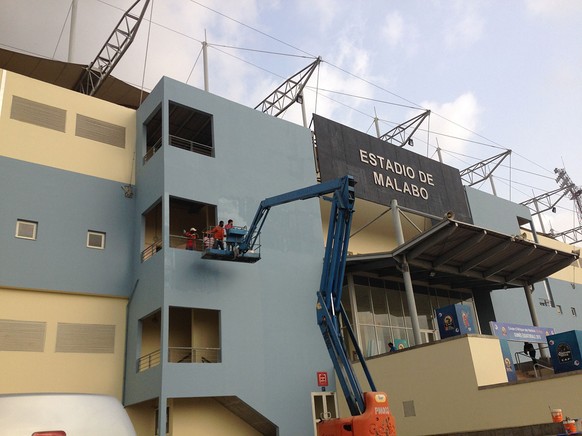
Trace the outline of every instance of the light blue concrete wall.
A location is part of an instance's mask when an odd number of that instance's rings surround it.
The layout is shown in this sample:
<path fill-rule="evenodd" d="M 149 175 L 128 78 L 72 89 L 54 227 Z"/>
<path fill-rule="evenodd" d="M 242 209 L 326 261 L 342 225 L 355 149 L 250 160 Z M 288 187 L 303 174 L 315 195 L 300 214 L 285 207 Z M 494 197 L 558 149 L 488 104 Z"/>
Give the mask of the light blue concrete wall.
<path fill-rule="evenodd" d="M 515 235 L 521 233 L 519 229 L 518 217 L 531 222 L 531 215 L 527 207 L 489 194 L 470 187 L 466 187 L 466 193 L 473 219 L 475 225 L 509 235 Z"/>
<path fill-rule="evenodd" d="M 212 309 L 220 311 L 222 364 L 163 364 L 161 395 L 167 398 L 236 395 L 278 426 L 281 435 L 303 435 L 312 433 L 310 393 L 317 390 L 316 371 L 327 371 L 332 375 L 332 365 L 316 321 L 315 306 L 322 266 L 323 240 L 318 199 L 310 199 L 272 208 L 261 235 L 261 260 L 254 265 L 204 260 L 199 253 L 167 248 L 163 250 L 163 264 L 147 262 L 137 267 L 139 282 L 130 307 L 128 345 L 128 353 L 133 359 L 139 346 L 137 338 L 138 320 L 152 311 L 155 292 L 162 294 L 164 313 L 172 306 Z M 215 158 L 164 146 L 158 153 L 164 167 L 150 171 L 147 164 L 141 169 L 138 151 L 137 189 L 138 197 L 153 199 L 162 191 L 166 205 L 171 195 L 217 206 L 219 220 L 234 219 L 236 225 L 250 225 L 261 199 L 311 185 L 316 183 L 310 134 L 309 130 L 166 78 L 159 84 L 138 112 L 138 127 L 147 117 L 161 98 L 213 114 Z M 126 403 L 131 404 L 143 400 L 140 375 L 135 373 L 135 363 L 128 360 Z M 138 214 L 149 205 L 138 198 Z M 164 226 L 167 238 L 168 216 L 164 215 Z M 163 276 L 163 288 L 158 277 L 152 285 L 153 276 Z M 156 184 L 146 179 L 156 177 Z M 158 178 L 163 174 L 161 187 Z"/>
<path fill-rule="evenodd" d="M 7 158 L 0 157 L 0 228 L 4 230 L 0 234 L 0 286 L 110 295 L 127 297 L 130 293 L 133 277 L 133 232 L 134 200 L 125 197 L 120 183 L 83 175 Z M 38 222 L 38 236 L 36 241 L 15 238 L 15 234 L 17 218 Z M 88 230 L 106 232 L 106 245 L 104 250 L 86 248 Z"/>
<path fill-rule="evenodd" d="M 540 326 L 554 328 L 557 333 L 582 328 L 582 305 L 580 301 L 580 290 L 572 287 L 571 283 L 553 279 L 549 279 L 550 291 L 554 299 L 555 304 L 562 307 L 562 314 L 558 313 L 556 308 L 543 306 L 539 304 L 540 299 L 547 299 L 548 295 L 543 282 L 535 283 L 532 295 L 538 320 Z M 483 227 L 510 235 L 519 234 L 518 217 L 523 220 L 532 221 L 529 209 L 525 206 L 511 202 L 477 190 L 467 186 L 467 195 L 475 224 Z M 491 299 L 496 321 L 527 325 L 533 325 L 532 320 L 523 287 L 514 289 L 491 291 Z M 521 351 L 524 345 L 520 343 L 512 343 L 511 345 L 512 352 Z M 574 316 L 571 310 L 573 306 L 579 316 Z"/>

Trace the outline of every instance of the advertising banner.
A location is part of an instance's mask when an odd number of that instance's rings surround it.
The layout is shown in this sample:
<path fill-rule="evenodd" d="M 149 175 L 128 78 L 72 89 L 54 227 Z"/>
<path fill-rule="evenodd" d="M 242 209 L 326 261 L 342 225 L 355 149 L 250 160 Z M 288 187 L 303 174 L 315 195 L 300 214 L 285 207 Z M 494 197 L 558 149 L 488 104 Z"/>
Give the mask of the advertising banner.
<path fill-rule="evenodd" d="M 476 328 L 473 313 L 471 306 L 460 303 L 442 307 L 435 310 L 441 339 L 464 334 L 472 334 L 478 332 Z"/>
<path fill-rule="evenodd" d="M 531 326 L 507 323 L 493 322 L 491 320 L 490 325 L 491 331 L 493 335 L 505 340 L 535 343 L 547 343 L 546 337 L 554 334 L 554 329 L 552 328 Z"/>
<path fill-rule="evenodd" d="M 517 375 L 514 366 L 510 348 L 507 340 L 500 339 L 500 345 L 504 362 L 504 366 L 506 370 L 507 377 L 509 382 L 517 381 Z"/>
<path fill-rule="evenodd" d="M 582 331 L 578 330 L 573 330 L 553 335 L 548 336 L 547 340 L 551 357 L 553 369 L 555 374 L 572 371 L 576 371 L 582 369 Z"/>
<path fill-rule="evenodd" d="M 384 205 L 389 205 L 394 198 L 401 206 L 443 218 L 449 212 L 453 212 L 456 220 L 472 223 L 466 196 L 458 169 L 454 168 L 423 156 L 317 115 L 313 116 L 319 167 L 322 182 L 351 174 L 357 183 L 356 188 L 356 197 Z"/>

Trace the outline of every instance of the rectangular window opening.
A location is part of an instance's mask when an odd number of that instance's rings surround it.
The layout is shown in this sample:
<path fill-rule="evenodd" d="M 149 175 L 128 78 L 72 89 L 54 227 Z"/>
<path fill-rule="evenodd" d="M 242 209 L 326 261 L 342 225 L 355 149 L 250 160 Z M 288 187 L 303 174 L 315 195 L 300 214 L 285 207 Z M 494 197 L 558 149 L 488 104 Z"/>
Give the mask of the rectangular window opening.
<path fill-rule="evenodd" d="M 105 247 L 105 233 L 101 232 L 92 231 L 88 231 L 87 236 L 87 248 L 104 249 Z"/>
<path fill-rule="evenodd" d="M 22 220 L 18 219 L 16 227 L 16 232 L 15 236 L 18 238 L 33 240 L 37 240 L 37 229 L 38 223 L 33 221 Z"/>

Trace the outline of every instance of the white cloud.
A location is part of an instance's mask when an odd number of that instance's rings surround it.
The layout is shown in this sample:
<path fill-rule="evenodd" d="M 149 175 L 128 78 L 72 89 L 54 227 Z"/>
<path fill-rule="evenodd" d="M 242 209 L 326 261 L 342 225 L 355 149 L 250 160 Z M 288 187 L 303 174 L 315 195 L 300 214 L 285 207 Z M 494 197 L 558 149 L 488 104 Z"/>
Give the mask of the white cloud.
<path fill-rule="evenodd" d="M 429 108 L 432 112 L 430 122 L 431 138 L 439 138 L 438 141 L 441 148 L 456 153 L 463 153 L 466 146 L 465 142 L 453 138 L 461 138 L 470 139 L 478 127 L 481 109 L 475 96 L 471 92 L 467 92 L 457 97 L 454 101 L 442 103 L 427 101 L 421 103 L 421 107 Z"/>
<path fill-rule="evenodd" d="M 478 11 L 473 2 L 456 2 L 450 19 L 445 24 L 444 41 L 447 47 L 451 49 L 468 47 L 472 45 L 483 37 L 485 22 L 482 16 L 478 15 Z"/>
<path fill-rule="evenodd" d="M 527 11 L 534 15 L 537 15 L 553 17 L 566 17 L 570 16 L 574 13 L 578 13 L 582 11 L 582 2 L 573 0 L 525 0 L 526 7 Z"/>
<path fill-rule="evenodd" d="M 404 20 L 401 14 L 395 11 L 386 16 L 385 25 L 382 30 L 382 34 L 386 37 L 388 43 L 392 48 L 398 45 L 404 40 Z"/>

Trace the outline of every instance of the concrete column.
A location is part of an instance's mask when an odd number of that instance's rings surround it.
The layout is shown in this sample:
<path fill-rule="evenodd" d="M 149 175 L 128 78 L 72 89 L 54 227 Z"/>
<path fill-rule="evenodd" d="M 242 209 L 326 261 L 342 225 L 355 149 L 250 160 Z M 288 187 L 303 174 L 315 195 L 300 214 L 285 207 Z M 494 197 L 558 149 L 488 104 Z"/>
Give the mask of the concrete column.
<path fill-rule="evenodd" d="M 415 344 L 417 345 L 422 343 L 420 328 L 416 306 L 411 276 L 408 263 L 405 254 L 402 259 L 402 269 L 407 301 L 411 319 Z M 393 222 L 396 238 L 399 246 L 405 242 L 401 223 L 397 201 L 392 199 L 391 204 L 391 209 L 393 217 Z"/>
<path fill-rule="evenodd" d="M 532 297 L 533 289 L 532 285 L 527 285 L 529 286 L 524 287 L 524 291 L 530 312 L 531 319 L 534 326 L 539 327 L 539 322 L 535 308 L 535 304 Z M 547 347 L 540 347 L 540 353 L 543 358 L 550 358 Z"/>

